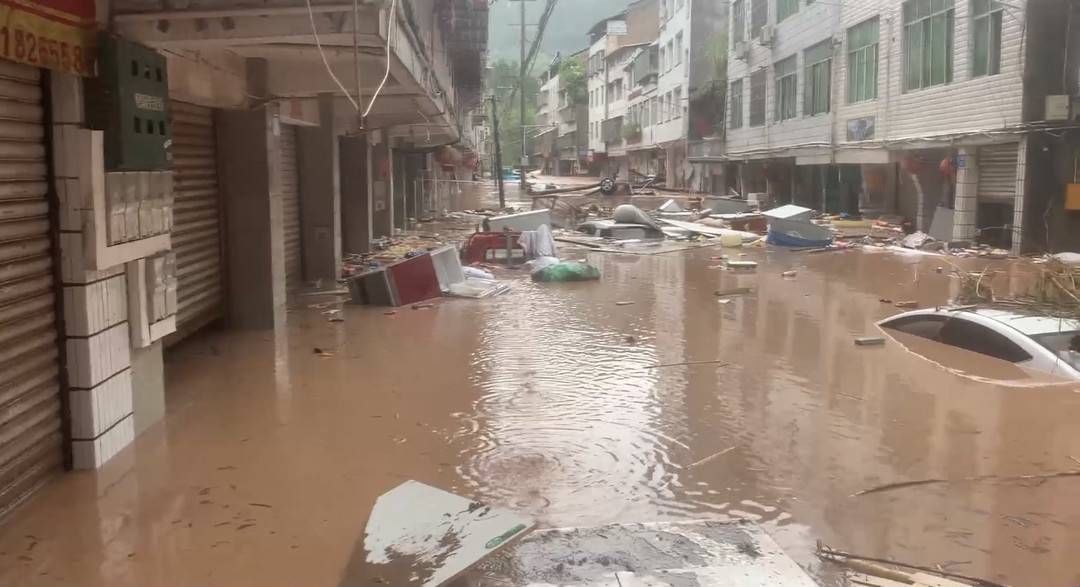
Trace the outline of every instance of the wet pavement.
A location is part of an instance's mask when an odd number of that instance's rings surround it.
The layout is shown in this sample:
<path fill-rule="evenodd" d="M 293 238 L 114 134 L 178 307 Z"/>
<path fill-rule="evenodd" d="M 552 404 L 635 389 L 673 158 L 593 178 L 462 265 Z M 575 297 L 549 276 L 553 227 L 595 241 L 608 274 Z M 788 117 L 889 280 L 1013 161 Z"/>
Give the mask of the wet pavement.
<path fill-rule="evenodd" d="M 956 287 L 938 256 L 873 252 L 804 254 L 748 249 L 746 258 L 763 263 L 753 274 L 717 270 L 720 247 L 653 256 L 589 254 L 604 275 L 600 283 L 537 284 L 515 276 L 511 294 L 488 300 L 448 300 L 424 310 L 346 307 L 344 323 L 331 323 L 316 309 L 296 308 L 285 332 L 212 332 L 172 350 L 167 358 L 168 416 L 97 473 L 67 473 L 0 525 L 0 585 L 368 585 L 363 547 L 365 519 L 377 496 L 410 478 L 533 516 L 542 527 L 589 526 L 620 522 L 747 518 L 756 521 L 820 580 L 833 581 L 811 554 L 817 539 L 844 550 L 931 566 L 1018 586 L 1072 587 L 1080 580 L 1080 477 L 1018 482 L 959 482 L 905 488 L 852 498 L 860 490 L 898 481 L 1080 470 L 1080 388 L 939 349 L 921 349 L 932 361 L 890 339 L 884 347 L 857 347 L 855 337 L 880 334 L 872 323 L 900 311 L 880 299 L 944 303 Z M 1000 263 L 1002 287 L 1026 283 L 1024 266 Z M 755 289 L 721 304 L 714 292 L 738 287 Z M 655 368 L 666 364 L 717 360 L 728 363 Z"/>

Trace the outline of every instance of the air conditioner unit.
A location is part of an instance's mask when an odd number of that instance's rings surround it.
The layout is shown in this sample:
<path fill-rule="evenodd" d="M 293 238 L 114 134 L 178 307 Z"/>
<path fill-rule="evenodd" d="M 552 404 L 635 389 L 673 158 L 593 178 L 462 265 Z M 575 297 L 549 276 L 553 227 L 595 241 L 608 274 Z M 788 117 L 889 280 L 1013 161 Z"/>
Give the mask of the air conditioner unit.
<path fill-rule="evenodd" d="M 1050 122 L 1073 122 L 1080 119 L 1080 98 L 1075 97 L 1068 95 L 1048 95 L 1045 99 L 1045 111 L 1044 120 Z"/>
<path fill-rule="evenodd" d="M 771 46 L 775 39 L 775 31 L 772 26 L 766 25 L 761 28 L 760 33 L 759 41 L 762 45 L 767 46 Z"/>
<path fill-rule="evenodd" d="M 748 42 L 743 41 L 739 41 L 734 44 L 734 54 L 736 59 L 743 60 L 747 60 L 749 55 L 749 51 L 750 47 Z"/>

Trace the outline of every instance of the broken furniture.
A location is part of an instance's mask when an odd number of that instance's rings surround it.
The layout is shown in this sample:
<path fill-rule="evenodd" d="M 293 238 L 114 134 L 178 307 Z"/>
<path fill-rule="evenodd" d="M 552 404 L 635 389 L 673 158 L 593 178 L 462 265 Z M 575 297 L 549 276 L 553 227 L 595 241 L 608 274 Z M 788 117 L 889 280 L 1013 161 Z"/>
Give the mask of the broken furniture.
<path fill-rule="evenodd" d="M 771 245 L 795 248 L 816 248 L 829 246 L 833 240 L 832 232 L 827 228 L 816 225 L 811 221 L 815 213 L 812 209 L 794 205 L 786 205 L 762 212 L 768 218 L 769 225 L 767 242 Z"/>
<path fill-rule="evenodd" d="M 408 481 L 376 499 L 366 526 L 363 544 L 366 555 L 365 577 L 349 577 L 358 585 L 384 583 L 398 587 L 411 586 L 436 587 L 450 582 L 487 557 L 507 547 L 528 533 L 533 526 L 533 521 L 526 517 L 464 498 L 415 481 Z"/>
<path fill-rule="evenodd" d="M 520 255 L 520 260 L 525 261 L 525 251 L 520 242 L 521 232 L 509 231 L 507 232 L 478 232 L 469 236 L 464 245 L 462 252 L 462 262 L 468 265 L 493 262 L 503 259 L 509 264 L 510 259 L 506 259 L 508 246 L 507 241 L 510 240 L 509 248 L 511 257 L 516 257 Z"/>
<path fill-rule="evenodd" d="M 442 293 L 439 277 L 431 254 L 424 253 L 381 268 L 361 273 L 349 279 L 348 285 L 352 303 L 395 307 L 412 304 L 440 297 Z"/>
<path fill-rule="evenodd" d="M 527 212 L 489 218 L 485 223 L 485 228 L 487 232 L 503 232 L 507 230 L 516 232 L 536 230 L 542 225 L 552 226 L 551 212 L 547 209 L 540 209 Z"/>

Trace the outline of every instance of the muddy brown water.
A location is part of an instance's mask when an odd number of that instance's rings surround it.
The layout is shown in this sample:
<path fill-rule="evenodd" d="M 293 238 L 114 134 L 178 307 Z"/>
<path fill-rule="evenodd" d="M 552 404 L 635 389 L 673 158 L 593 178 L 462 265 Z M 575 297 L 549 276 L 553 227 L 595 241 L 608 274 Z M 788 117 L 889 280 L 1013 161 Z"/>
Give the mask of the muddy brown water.
<path fill-rule="evenodd" d="M 917 348 L 933 361 L 890 339 L 884 347 L 856 347 L 854 337 L 880 334 L 872 323 L 899 311 L 880 298 L 942 303 L 956 286 L 935 256 L 859 252 L 812 255 L 749 250 L 746 257 L 763 263 L 754 274 L 716 270 L 719 247 L 657 256 L 589 255 L 604 273 L 601 283 L 538 285 L 516 276 L 512 294 L 486 301 L 448 300 L 429 310 L 346 308 L 344 323 L 331 323 L 315 309 L 297 307 L 283 332 L 211 332 L 168 353 L 168 416 L 97 473 L 67 473 L 0 524 L 0 585 L 372 585 L 362 547 L 366 516 L 377 496 L 409 478 L 529 514 L 547 528 L 695 518 L 755 520 L 823 582 L 834 578 L 811 554 L 817 539 L 841 549 L 951 570 L 1018 586 L 1069 587 L 1080 584 L 1080 477 L 1021 482 L 962 482 L 905 488 L 856 498 L 852 493 L 894 481 L 1080 470 L 1080 395 L 1078 387 L 940 349 Z M 1002 263 L 1001 287 L 1023 285 L 1028 269 Z M 755 289 L 722 305 L 713 292 L 736 287 Z M 730 364 L 651 368 L 658 364 L 713 360 Z M 727 448 L 724 456 L 692 465 Z"/>

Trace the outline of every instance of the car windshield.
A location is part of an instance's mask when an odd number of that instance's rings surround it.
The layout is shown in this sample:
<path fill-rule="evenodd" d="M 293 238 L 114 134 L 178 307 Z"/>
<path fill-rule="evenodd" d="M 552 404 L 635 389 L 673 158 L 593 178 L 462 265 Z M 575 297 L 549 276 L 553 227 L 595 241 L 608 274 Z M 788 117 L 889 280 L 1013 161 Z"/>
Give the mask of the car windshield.
<path fill-rule="evenodd" d="M 1065 331 L 1031 336 L 1034 340 L 1044 347 L 1052 351 L 1055 356 L 1063 360 L 1075 369 L 1080 370 L 1080 331 Z"/>

